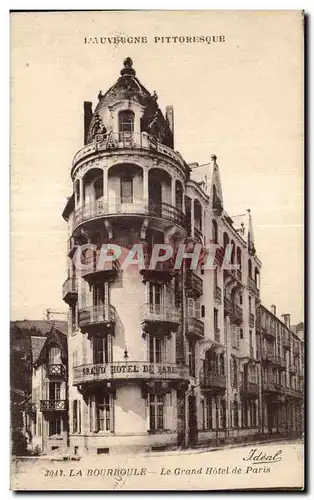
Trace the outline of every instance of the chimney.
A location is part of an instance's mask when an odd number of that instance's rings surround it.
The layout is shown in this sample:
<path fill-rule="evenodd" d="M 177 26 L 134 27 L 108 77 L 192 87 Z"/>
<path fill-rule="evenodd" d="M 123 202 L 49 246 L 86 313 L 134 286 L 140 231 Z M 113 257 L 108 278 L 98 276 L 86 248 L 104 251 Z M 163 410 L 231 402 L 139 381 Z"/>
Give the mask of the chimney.
<path fill-rule="evenodd" d="M 165 112 L 167 122 L 172 133 L 173 141 L 174 143 L 174 110 L 172 105 L 168 105 L 170 106 L 166 106 L 166 114 Z"/>
<path fill-rule="evenodd" d="M 88 144 L 87 143 L 88 132 L 93 114 L 92 109 L 92 102 L 85 101 L 84 104 L 84 145 Z"/>
<path fill-rule="evenodd" d="M 290 314 L 283 314 L 282 317 L 285 325 L 290 329 L 291 325 L 290 324 Z"/>
<path fill-rule="evenodd" d="M 271 306 L 271 310 L 272 314 L 276 316 L 276 307 L 273 303 Z"/>

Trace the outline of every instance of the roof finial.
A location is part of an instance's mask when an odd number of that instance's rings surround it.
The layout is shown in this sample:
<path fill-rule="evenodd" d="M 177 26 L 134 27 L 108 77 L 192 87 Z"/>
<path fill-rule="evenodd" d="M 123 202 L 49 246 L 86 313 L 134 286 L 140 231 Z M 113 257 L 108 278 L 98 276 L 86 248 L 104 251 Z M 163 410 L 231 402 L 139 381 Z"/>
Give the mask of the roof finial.
<path fill-rule="evenodd" d="M 127 57 L 124 61 L 123 63 L 124 67 L 122 68 L 120 72 L 122 76 L 126 75 L 135 76 L 135 71 L 132 66 L 133 66 L 133 62 L 131 58 L 129 57 Z"/>
<path fill-rule="evenodd" d="M 212 156 L 211 154 L 211 159 L 214 163 L 215 165 L 217 158 L 217 157 L 214 153 Z"/>

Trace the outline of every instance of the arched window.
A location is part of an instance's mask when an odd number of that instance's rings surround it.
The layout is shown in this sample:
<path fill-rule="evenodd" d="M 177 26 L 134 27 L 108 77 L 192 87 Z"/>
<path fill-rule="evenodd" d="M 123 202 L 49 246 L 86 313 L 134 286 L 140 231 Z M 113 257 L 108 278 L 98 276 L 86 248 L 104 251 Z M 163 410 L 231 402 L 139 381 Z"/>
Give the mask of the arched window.
<path fill-rule="evenodd" d="M 222 353 L 220 356 L 220 374 L 224 375 L 225 373 L 225 363 L 224 356 Z"/>
<path fill-rule="evenodd" d="M 125 111 L 121 111 L 119 114 L 119 141 L 123 140 L 125 133 L 129 134 L 134 132 L 134 114 L 132 111 L 126 110 Z"/>
<path fill-rule="evenodd" d="M 237 248 L 237 264 L 239 265 L 240 271 L 242 268 L 242 259 L 241 250 L 238 246 Z"/>
<path fill-rule="evenodd" d="M 94 182 L 95 200 L 99 200 L 98 199 L 103 197 L 103 176 L 99 176 Z"/>
<path fill-rule="evenodd" d="M 231 259 L 231 263 L 234 264 L 235 264 L 235 243 L 232 239 L 231 241 L 232 248 Z"/>
<path fill-rule="evenodd" d="M 216 221 L 216 220 L 213 219 L 212 222 L 212 237 L 213 243 L 218 243 L 218 225 Z"/>
<path fill-rule="evenodd" d="M 229 243 L 229 237 L 227 233 L 225 232 L 224 231 L 223 238 L 223 245 L 225 249 L 226 247 Z"/>
<path fill-rule="evenodd" d="M 175 189 L 176 187 L 175 199 L 175 203 L 177 209 L 182 210 L 183 198 L 183 189 L 182 184 L 180 181 L 176 180 Z"/>
<path fill-rule="evenodd" d="M 248 261 L 248 275 L 250 279 L 252 276 L 252 264 L 250 258 Z"/>
<path fill-rule="evenodd" d="M 75 189 L 74 187 L 75 195 L 75 200 L 76 206 L 77 206 L 80 200 L 80 181 L 77 179 L 75 183 Z"/>

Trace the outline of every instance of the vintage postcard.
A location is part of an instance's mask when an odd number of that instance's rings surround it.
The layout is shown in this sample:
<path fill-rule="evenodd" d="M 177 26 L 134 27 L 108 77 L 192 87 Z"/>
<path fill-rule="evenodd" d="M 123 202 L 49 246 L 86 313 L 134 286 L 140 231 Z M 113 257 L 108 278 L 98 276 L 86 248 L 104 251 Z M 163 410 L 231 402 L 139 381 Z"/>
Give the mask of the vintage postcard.
<path fill-rule="evenodd" d="M 10 344 L 11 374 L 11 489 L 18 490 L 171 490 L 304 489 L 304 323 L 303 298 L 303 154 L 304 15 L 302 11 L 35 11 L 11 13 L 11 274 L 12 278 Z"/>

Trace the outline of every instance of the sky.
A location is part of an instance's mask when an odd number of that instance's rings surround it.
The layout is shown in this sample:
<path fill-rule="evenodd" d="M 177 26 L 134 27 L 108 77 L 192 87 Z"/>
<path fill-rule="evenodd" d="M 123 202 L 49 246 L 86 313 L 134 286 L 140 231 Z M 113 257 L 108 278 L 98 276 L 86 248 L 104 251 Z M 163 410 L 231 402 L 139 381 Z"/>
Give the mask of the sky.
<path fill-rule="evenodd" d="M 262 262 L 261 281 L 261 298 L 265 307 L 276 304 L 278 315 L 291 312 L 293 324 L 303 320 L 303 73 L 302 19 L 299 12 L 290 11 L 178 12 L 139 12 L 18 13 L 11 14 L 11 319 L 42 319 L 47 308 L 65 313 L 68 309 L 61 296 L 62 284 L 67 275 L 66 262 L 67 225 L 61 216 L 67 197 L 72 193 L 70 170 L 73 156 L 83 145 L 83 101 L 92 101 L 95 108 L 99 90 L 106 91 L 119 76 L 125 57 L 131 56 L 137 76 L 147 89 L 158 93 L 158 103 L 163 111 L 168 104 L 174 105 L 175 133 L 175 147 L 188 162 L 207 163 L 212 154 L 216 154 L 220 170 L 225 208 L 231 216 L 243 213 L 250 207 L 252 213 L 257 254 Z M 225 36 L 225 43 L 154 43 L 154 36 L 198 36 Z M 147 44 L 85 44 L 85 37 L 111 37 L 116 36 L 147 36 Z"/>

